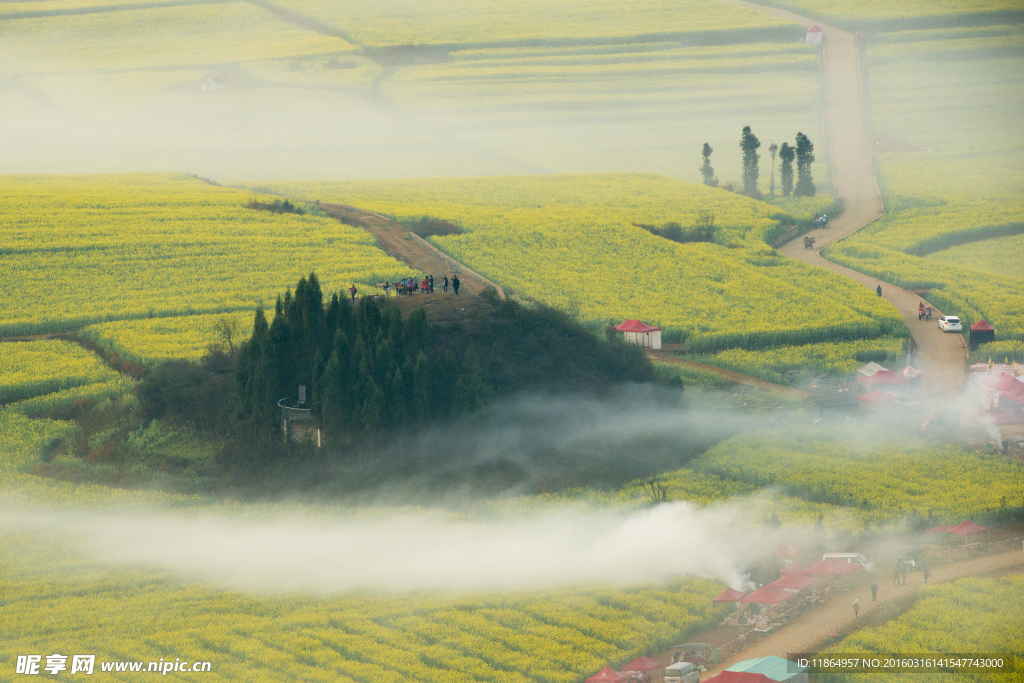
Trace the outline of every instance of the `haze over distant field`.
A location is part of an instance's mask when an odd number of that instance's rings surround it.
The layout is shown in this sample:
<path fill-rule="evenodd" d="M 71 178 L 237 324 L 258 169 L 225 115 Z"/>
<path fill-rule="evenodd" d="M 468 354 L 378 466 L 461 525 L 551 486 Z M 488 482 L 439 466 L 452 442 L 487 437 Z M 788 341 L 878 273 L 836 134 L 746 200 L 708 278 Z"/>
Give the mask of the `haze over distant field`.
<path fill-rule="evenodd" d="M 697 182 L 701 144 L 709 141 L 718 152 L 714 160 L 722 182 L 738 182 L 740 161 L 736 141 L 742 126 L 751 124 L 763 140 L 790 140 L 799 129 L 820 140 L 816 48 L 802 43 L 803 26 L 714 0 L 634 4 L 576 2 L 518 3 L 514 13 L 496 4 L 470 2 L 458 7 L 394 1 L 373 7 L 293 0 L 277 13 L 243 2 L 87 11 L 65 0 L 0 4 L 0 113 L 3 117 L 1 173 L 164 170 L 193 172 L 213 178 L 288 179 L 478 175 L 581 171 L 654 171 Z"/>

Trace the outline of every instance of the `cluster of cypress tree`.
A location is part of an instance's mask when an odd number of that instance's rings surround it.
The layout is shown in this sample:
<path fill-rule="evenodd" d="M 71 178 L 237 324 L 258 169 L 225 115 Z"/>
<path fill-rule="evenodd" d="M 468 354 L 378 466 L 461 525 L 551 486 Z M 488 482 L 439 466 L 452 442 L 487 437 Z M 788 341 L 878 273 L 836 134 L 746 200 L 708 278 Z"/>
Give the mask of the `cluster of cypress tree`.
<path fill-rule="evenodd" d="M 433 349 L 425 313 L 418 309 L 405 322 L 396 306 L 379 307 L 374 299 L 363 299 L 357 306 L 335 293 L 325 308 L 319 282 L 314 274 L 300 280 L 293 295 L 288 291 L 276 301 L 274 319 L 268 324 L 262 308 L 256 311 L 252 338 L 240 347 L 236 375 L 236 390 L 241 420 L 266 440 L 280 439 L 278 399 L 295 398 L 299 384 L 311 388 L 311 415 L 322 428 L 326 443 L 337 446 L 351 443 L 355 439 L 471 410 L 481 405 L 489 393 L 473 346 L 458 354 L 449 349 Z"/>

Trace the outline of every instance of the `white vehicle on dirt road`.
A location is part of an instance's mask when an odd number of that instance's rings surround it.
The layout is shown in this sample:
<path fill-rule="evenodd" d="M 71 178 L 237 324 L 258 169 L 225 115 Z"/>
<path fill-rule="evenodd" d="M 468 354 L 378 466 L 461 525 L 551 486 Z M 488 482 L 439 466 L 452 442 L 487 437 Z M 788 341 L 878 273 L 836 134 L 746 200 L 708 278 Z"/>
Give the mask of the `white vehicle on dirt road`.
<path fill-rule="evenodd" d="M 938 321 L 938 327 L 945 332 L 962 332 L 962 324 L 959 318 L 955 316 L 941 316 Z"/>
<path fill-rule="evenodd" d="M 828 553 L 823 555 L 824 560 L 836 558 L 853 565 L 859 565 L 860 569 L 859 576 L 864 578 L 870 574 L 874 574 L 875 568 L 872 562 L 871 562 L 861 554 L 855 553 Z"/>

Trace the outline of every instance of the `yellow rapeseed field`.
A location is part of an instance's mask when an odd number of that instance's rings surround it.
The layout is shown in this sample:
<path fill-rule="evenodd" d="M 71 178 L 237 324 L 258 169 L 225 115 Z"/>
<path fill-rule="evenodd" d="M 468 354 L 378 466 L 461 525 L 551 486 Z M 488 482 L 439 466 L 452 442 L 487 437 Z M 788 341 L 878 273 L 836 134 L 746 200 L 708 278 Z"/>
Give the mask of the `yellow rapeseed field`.
<path fill-rule="evenodd" d="M 583 319 L 602 324 L 634 317 L 664 327 L 666 339 L 685 339 L 689 350 L 707 350 L 874 337 L 905 331 L 897 310 L 846 278 L 781 257 L 763 242 L 792 220 L 775 207 L 719 189 L 683 183 L 661 176 L 637 174 L 603 174 L 430 180 L 275 183 L 271 187 L 293 196 L 352 204 L 403 220 L 426 216 L 450 221 L 464 228 L 464 234 L 432 238 L 437 247 L 521 297 L 532 298 L 578 313 Z M 694 225 L 702 209 L 712 212 L 720 229 L 719 244 L 679 244 L 653 235 L 635 224 L 661 225 L 672 220 L 685 227 Z"/>
<path fill-rule="evenodd" d="M 113 380 L 119 375 L 111 369 L 95 354 L 74 343 L 61 340 L 41 340 L 35 341 L 0 343 L 0 404 L 7 403 L 90 384 L 103 383 Z"/>
<path fill-rule="evenodd" d="M 148 366 L 169 360 L 199 361 L 212 347 L 229 353 L 230 347 L 223 332 L 225 322 L 233 333 L 232 343 L 236 348 L 243 341 L 249 338 L 252 332 L 253 314 L 248 311 L 233 313 L 170 317 L 100 323 L 83 328 L 80 333 L 105 349 L 117 353 L 123 358 Z"/>
<path fill-rule="evenodd" d="M 368 233 L 327 218 L 272 213 L 245 208 L 248 192 L 210 185 L 192 177 L 155 174 L 0 177 L 0 286 L 6 295 L 0 305 L 0 334 L 19 334 L 71 329 L 94 322 L 174 315 L 252 310 L 259 304 L 272 306 L 278 294 L 314 270 L 326 291 L 340 291 L 354 282 L 362 292 L 373 292 L 376 284 L 416 273 L 382 251 Z"/>

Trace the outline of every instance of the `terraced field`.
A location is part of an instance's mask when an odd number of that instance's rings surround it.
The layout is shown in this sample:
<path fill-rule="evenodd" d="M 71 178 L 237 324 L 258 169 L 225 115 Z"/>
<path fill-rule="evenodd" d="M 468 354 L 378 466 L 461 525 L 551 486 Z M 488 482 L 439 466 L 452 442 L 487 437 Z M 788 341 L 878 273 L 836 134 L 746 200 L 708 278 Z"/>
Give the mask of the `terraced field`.
<path fill-rule="evenodd" d="M 905 332 L 899 312 L 861 287 L 841 277 L 782 258 L 765 244 L 791 219 L 769 205 L 723 191 L 649 175 L 609 174 L 605 175 L 328 183 L 275 183 L 269 187 L 291 196 L 350 204 L 404 221 L 426 216 L 448 220 L 464 229 L 464 234 L 430 238 L 442 251 L 514 293 L 578 312 L 580 318 L 600 325 L 636 317 L 663 326 L 667 340 L 686 340 L 687 348 L 695 352 L 877 337 Z M 671 220 L 692 227 L 702 209 L 712 212 L 719 227 L 718 243 L 679 244 L 654 235 L 634 224 L 661 225 Z"/>
<path fill-rule="evenodd" d="M 354 282 L 362 292 L 375 291 L 375 284 L 414 274 L 412 270 L 382 252 L 366 232 L 327 218 L 272 213 L 245 208 L 249 193 L 215 186 L 187 176 L 137 174 L 81 177 L 0 177 L 0 238 L 6 247 L 0 257 L 0 284 L 7 295 L 0 307 L 0 334 L 8 335 L 69 330 L 93 322 L 174 315 L 252 310 L 258 305 L 271 306 L 278 293 L 315 269 L 327 291 L 339 291 Z"/>
<path fill-rule="evenodd" d="M 1011 262 L 1024 215 L 1021 163 L 1024 138 L 1015 113 L 1021 106 L 1024 35 L 1017 26 L 996 25 L 973 29 L 941 29 L 884 34 L 867 48 L 873 118 L 888 215 L 848 239 L 827 248 L 824 253 L 832 261 L 906 288 L 931 290 L 926 297 L 946 313 L 958 314 L 970 322 L 983 318 L 996 326 L 998 338 L 1024 339 L 1024 319 L 1018 314 L 1024 304 L 1024 279 Z M 1011 263 L 999 265 L 1003 252 Z"/>

